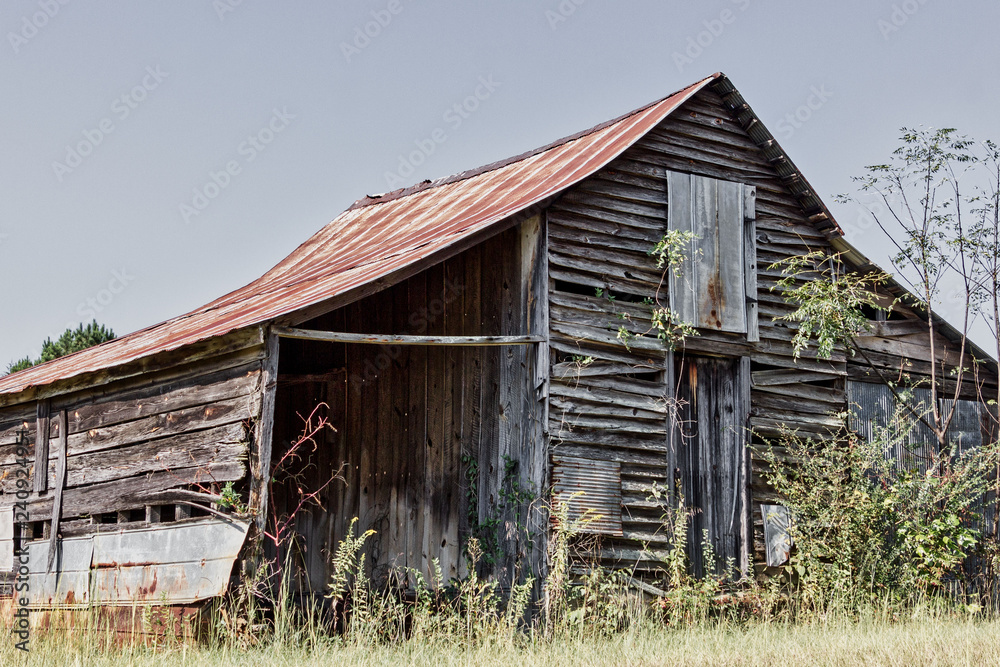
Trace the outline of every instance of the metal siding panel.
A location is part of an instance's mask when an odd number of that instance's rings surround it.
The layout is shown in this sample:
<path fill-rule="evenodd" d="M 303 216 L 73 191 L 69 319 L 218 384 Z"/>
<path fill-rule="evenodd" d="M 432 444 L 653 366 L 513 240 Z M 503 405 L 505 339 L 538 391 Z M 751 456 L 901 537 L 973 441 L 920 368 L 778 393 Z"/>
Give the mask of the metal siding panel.
<path fill-rule="evenodd" d="M 60 552 L 56 572 L 45 574 L 50 545 L 42 540 L 29 544 L 29 563 L 30 605 L 34 607 L 77 606 L 93 602 L 124 605 L 140 602 L 156 604 L 182 604 L 219 596 L 225 592 L 235 560 L 246 538 L 249 523 L 209 518 L 179 524 L 163 523 L 83 537 L 62 539 L 58 543 Z"/>
<path fill-rule="evenodd" d="M 58 541 L 56 564 L 52 573 L 46 573 L 50 544 L 46 541 L 36 541 L 28 543 L 29 569 L 28 582 L 29 606 L 34 607 L 65 606 L 77 606 L 90 604 L 90 569 L 93 551 L 93 543 L 90 537 L 62 539 Z"/>
<path fill-rule="evenodd" d="M 568 519 L 572 522 L 584 521 L 583 526 L 577 526 L 579 532 L 616 535 L 622 535 L 621 501 L 621 475 L 619 463 L 573 457 L 553 456 L 552 481 L 555 499 L 566 506 Z"/>
<path fill-rule="evenodd" d="M 9 572 L 13 570 L 14 560 L 14 507 L 2 507 L 0 510 L 0 572 Z"/>

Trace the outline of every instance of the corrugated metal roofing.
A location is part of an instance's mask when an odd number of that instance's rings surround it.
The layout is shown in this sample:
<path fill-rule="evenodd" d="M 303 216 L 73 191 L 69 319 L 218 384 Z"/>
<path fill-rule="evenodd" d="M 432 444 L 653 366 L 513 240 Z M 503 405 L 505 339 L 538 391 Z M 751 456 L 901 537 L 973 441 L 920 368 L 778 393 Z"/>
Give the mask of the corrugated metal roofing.
<path fill-rule="evenodd" d="M 516 158 L 387 195 L 362 199 L 305 242 L 290 255 L 256 281 L 190 313 L 109 342 L 0 379 L 0 394 L 8 394 L 120 365 L 271 320 L 350 291 L 428 257 L 469 236 L 560 193 L 605 166 L 691 97 L 722 75 L 716 74 L 658 101 L 615 120 Z"/>

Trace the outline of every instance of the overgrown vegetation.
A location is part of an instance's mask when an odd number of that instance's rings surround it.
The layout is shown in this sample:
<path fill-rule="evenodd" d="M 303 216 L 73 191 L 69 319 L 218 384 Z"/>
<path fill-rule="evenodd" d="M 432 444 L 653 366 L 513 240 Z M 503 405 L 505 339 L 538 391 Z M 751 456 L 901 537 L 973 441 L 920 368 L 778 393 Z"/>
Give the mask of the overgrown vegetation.
<path fill-rule="evenodd" d="M 9 364 L 7 368 L 8 374 L 20 371 L 91 347 L 112 340 L 116 337 L 112 330 L 99 324 L 95 320 L 85 325 L 81 323 L 76 329 L 68 328 L 63 333 L 55 342 L 48 338 L 43 342 L 40 356 L 33 360 L 28 356 Z"/>
<path fill-rule="evenodd" d="M 694 326 L 666 304 L 660 292 L 668 273 L 672 273 L 676 277 L 681 276 L 681 268 L 684 262 L 698 259 L 687 256 L 691 243 L 699 237 L 692 232 L 669 230 L 663 236 L 647 253 L 655 258 L 657 268 L 663 271 L 658 288 L 653 298 L 644 300 L 644 305 L 648 306 L 650 311 L 648 327 L 644 322 L 645 330 L 633 334 L 626 325 L 621 325 L 617 332 L 617 337 L 629 350 L 632 340 L 652 334 L 670 351 L 682 346 L 687 337 L 699 335 Z M 631 318 L 628 313 L 620 313 L 619 318 L 631 322 Z"/>
<path fill-rule="evenodd" d="M 926 459 L 894 460 L 893 451 L 907 451 L 907 441 L 915 423 L 900 406 L 887 425 L 876 428 L 877 436 L 868 442 L 845 429 L 839 438 L 812 439 L 789 432 L 758 454 L 768 465 L 767 478 L 793 516 L 789 531 L 793 546 L 783 572 L 787 598 L 797 614 L 827 613 L 832 608 L 856 617 L 879 607 L 901 613 L 932 600 L 973 611 L 996 610 L 996 551 L 994 542 L 982 527 L 981 503 L 990 490 L 1000 453 L 996 442 L 959 455 L 931 451 Z"/>

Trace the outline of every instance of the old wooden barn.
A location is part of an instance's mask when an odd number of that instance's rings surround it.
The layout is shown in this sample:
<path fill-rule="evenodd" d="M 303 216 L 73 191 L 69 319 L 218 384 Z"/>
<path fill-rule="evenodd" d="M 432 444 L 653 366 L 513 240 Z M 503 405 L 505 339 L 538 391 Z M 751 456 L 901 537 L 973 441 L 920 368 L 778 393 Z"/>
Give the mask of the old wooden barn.
<path fill-rule="evenodd" d="M 839 253 L 859 270 L 868 262 L 848 245 L 826 207 L 727 78 L 719 73 L 632 113 L 529 153 L 444 179 L 358 201 L 260 279 L 193 312 L 84 351 L 0 379 L 0 558 L 9 596 L 18 567 L 14 551 L 27 545 L 30 607 L 195 603 L 224 594 L 242 559 L 290 557 L 301 593 L 321 594 L 329 580 L 330 554 L 357 516 L 359 532 L 370 528 L 371 575 L 380 580 L 399 567 L 428 572 L 437 558 L 447 579 L 465 575 L 464 544 L 474 535 L 485 545 L 484 567 L 507 584 L 527 571 L 544 575 L 552 519 L 545 509 L 551 493 L 563 499 L 572 518 L 593 509 L 594 559 L 643 571 L 657 568 L 656 552 L 668 542 L 649 496 L 653 484 L 684 491 L 694 513 L 692 535 L 708 530 L 718 555 L 731 558 L 746 572 L 767 567 L 762 504 L 780 502 L 763 483 L 750 445 L 786 427 L 821 436 L 840 423 L 831 415 L 859 397 L 874 407 L 888 400 L 869 365 L 837 348 L 827 361 L 809 350 L 794 359 L 791 326 L 773 319 L 792 310 L 775 291 L 774 261 L 812 251 Z M 872 364 L 888 372 L 929 373 L 926 323 L 918 313 L 899 306 L 862 340 Z M 648 327 L 649 303 L 667 303 L 699 329 L 673 353 L 652 335 L 622 342 L 620 326 L 639 334 Z M 658 268 L 649 250 L 671 229 L 697 231 L 693 258 L 676 277 Z M 299 458 L 287 459 L 308 415 L 330 420 Z M 975 382 L 969 381 L 961 424 L 971 441 L 980 436 Z M 296 537 L 291 555 L 274 553 L 273 526 L 286 518 Z M 943 324 L 938 354 L 956 362 L 957 349 Z M 997 382 L 993 371 L 976 379 L 987 388 Z"/>

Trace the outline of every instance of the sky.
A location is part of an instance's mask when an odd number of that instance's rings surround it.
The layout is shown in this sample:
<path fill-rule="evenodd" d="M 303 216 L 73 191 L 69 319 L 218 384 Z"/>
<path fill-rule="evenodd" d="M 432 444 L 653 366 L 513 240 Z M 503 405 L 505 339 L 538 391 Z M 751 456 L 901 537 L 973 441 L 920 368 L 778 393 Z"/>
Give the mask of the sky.
<path fill-rule="evenodd" d="M 593 0 L 347 1 L 184 0 L 132 2 L 68 0 L 4 0 L 0 5 L 0 77 L 4 92 L 0 115 L 0 370 L 13 359 L 39 354 L 42 340 L 93 318 L 122 335 L 187 312 L 257 278 L 360 197 L 447 175 L 514 155 L 611 119 L 721 70 L 726 73 L 826 202 L 854 245 L 884 266 L 889 244 L 856 209 L 833 198 L 854 188 L 851 178 L 889 157 L 903 126 L 955 127 L 972 137 L 1000 139 L 1000 88 L 998 84 L 1000 4 L 992 0 L 842 0 L 838 2 Z"/>

